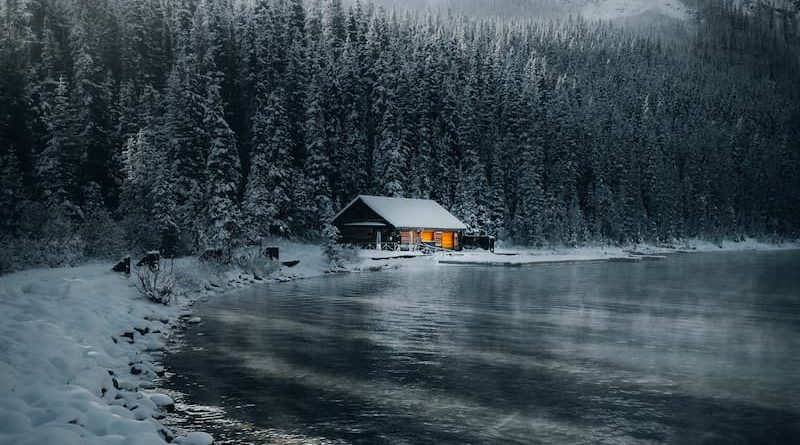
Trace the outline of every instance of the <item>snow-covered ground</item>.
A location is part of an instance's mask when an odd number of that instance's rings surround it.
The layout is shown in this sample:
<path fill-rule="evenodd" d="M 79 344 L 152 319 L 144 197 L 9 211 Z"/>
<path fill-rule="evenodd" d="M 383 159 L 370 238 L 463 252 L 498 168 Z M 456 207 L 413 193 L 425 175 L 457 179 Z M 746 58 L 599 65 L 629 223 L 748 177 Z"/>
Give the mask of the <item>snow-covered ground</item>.
<path fill-rule="evenodd" d="M 144 445 L 169 443 L 196 444 L 210 443 L 211 437 L 202 433 L 175 434 L 157 420 L 174 403 L 168 396 L 156 393 L 154 381 L 163 371 L 158 363 L 158 357 L 170 334 L 183 323 L 192 323 L 191 306 L 194 301 L 250 284 L 312 277 L 328 274 L 328 265 L 319 246 L 278 240 L 271 244 L 280 248 L 280 261 L 300 260 L 295 267 L 282 266 L 267 277 L 239 270 L 220 270 L 193 257 L 162 262 L 162 269 L 173 271 L 177 297 L 174 305 L 166 306 L 150 302 L 138 291 L 136 275 L 127 276 L 110 271 L 112 263 L 95 263 L 77 267 L 32 269 L 0 277 L 0 445 L 97 444 Z M 373 261 L 370 254 L 345 253 L 345 270 L 382 269 L 388 264 Z"/>
<path fill-rule="evenodd" d="M 195 444 L 210 443 L 211 437 L 201 432 L 175 436 L 158 421 L 164 410 L 171 409 L 172 399 L 155 391 L 153 382 L 162 371 L 157 359 L 171 332 L 182 323 L 190 321 L 190 305 L 197 299 L 262 280 L 240 271 L 218 271 L 191 257 L 163 263 L 165 269 L 173 268 L 178 294 L 176 304 L 166 306 L 149 302 L 136 288 L 137 278 L 110 271 L 112 264 L 98 263 L 77 267 L 32 269 L 0 277 L 0 445 L 51 444 L 109 444 L 142 445 L 172 443 Z M 282 267 L 268 279 L 283 280 L 324 274 L 326 267 L 320 247 L 285 242 L 280 244 L 283 260 L 301 260 L 295 268 Z"/>
<path fill-rule="evenodd" d="M 148 302 L 136 288 L 136 278 L 110 271 L 111 264 L 100 263 L 68 268 L 28 270 L 0 277 L 0 445 L 51 444 L 109 444 L 142 445 L 172 443 L 195 444 L 210 443 L 211 437 L 203 433 L 176 433 L 168 430 L 159 421 L 163 411 L 171 408 L 172 400 L 154 390 L 153 382 L 162 371 L 157 359 L 171 332 L 185 322 L 192 322 L 190 305 L 197 299 L 266 280 L 287 280 L 324 275 L 328 268 L 320 246 L 278 241 L 282 261 L 300 260 L 299 264 L 291 268 L 284 266 L 266 278 L 238 270 L 220 271 L 192 258 L 178 259 L 173 265 L 178 297 L 175 305 L 165 306 Z M 798 248 L 797 243 L 778 246 L 749 241 L 741 243 L 726 243 L 720 248 L 710 243 L 697 242 L 675 248 L 636 246 L 627 249 L 607 247 L 537 251 L 499 247 L 496 253 L 477 251 L 408 258 L 409 252 L 366 251 L 345 253 L 345 266 L 349 271 L 378 270 L 394 267 L 429 267 L 448 261 L 497 264 L 597 260 L 630 257 L 631 253 L 658 254 L 680 250 L 703 251 Z"/>
<path fill-rule="evenodd" d="M 27 270 L 0 278 L 0 444 L 162 444 L 169 434 L 156 419 L 159 408 L 172 403 L 168 397 L 146 391 L 160 370 L 149 352 L 163 347 L 168 333 L 181 311 L 180 306 L 161 306 L 145 301 L 127 279 L 110 271 L 109 264 L 94 264 L 73 268 Z"/>

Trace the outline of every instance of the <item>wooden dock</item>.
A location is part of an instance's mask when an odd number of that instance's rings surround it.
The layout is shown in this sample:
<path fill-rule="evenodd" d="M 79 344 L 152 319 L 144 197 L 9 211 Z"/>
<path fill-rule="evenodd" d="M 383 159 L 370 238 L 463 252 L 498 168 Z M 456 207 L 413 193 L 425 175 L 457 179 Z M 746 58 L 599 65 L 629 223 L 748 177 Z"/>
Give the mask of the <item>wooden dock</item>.
<path fill-rule="evenodd" d="M 597 262 L 634 262 L 658 260 L 662 260 L 668 257 L 661 255 L 639 254 L 641 255 L 588 258 L 558 258 L 548 259 L 544 257 L 532 258 L 529 260 L 522 259 L 517 261 L 500 259 L 489 261 L 485 261 L 465 259 L 441 259 L 437 261 L 441 264 L 460 265 L 475 265 L 503 267 L 517 267 L 541 264 L 572 263 Z"/>

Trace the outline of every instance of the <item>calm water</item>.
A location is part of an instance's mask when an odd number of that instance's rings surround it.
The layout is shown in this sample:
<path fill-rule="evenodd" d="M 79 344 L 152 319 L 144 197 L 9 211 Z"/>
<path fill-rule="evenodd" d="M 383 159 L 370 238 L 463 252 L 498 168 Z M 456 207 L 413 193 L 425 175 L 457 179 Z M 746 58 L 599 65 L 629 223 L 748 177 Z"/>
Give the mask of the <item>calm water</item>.
<path fill-rule="evenodd" d="M 321 278 L 253 288 L 211 300 L 197 307 L 204 323 L 187 329 L 181 346 L 165 359 L 174 375 L 165 385 L 184 394 L 191 426 L 208 428 L 225 442 L 383 444 L 688 443 L 800 443 L 800 251 L 786 252 L 673 255 L 666 260 L 637 263 L 582 263 L 511 268 L 445 266 Z"/>

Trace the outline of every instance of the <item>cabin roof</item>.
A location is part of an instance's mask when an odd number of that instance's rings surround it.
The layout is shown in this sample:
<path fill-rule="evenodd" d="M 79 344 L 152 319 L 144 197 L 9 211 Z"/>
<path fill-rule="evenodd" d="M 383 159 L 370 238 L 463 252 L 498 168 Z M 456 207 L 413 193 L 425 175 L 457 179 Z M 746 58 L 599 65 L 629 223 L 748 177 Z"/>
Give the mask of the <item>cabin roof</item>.
<path fill-rule="evenodd" d="M 394 227 L 399 228 L 421 228 L 455 230 L 465 230 L 467 226 L 436 202 L 429 199 L 398 198 L 366 195 L 359 195 L 334 217 L 334 221 L 350 207 L 359 200 Z"/>

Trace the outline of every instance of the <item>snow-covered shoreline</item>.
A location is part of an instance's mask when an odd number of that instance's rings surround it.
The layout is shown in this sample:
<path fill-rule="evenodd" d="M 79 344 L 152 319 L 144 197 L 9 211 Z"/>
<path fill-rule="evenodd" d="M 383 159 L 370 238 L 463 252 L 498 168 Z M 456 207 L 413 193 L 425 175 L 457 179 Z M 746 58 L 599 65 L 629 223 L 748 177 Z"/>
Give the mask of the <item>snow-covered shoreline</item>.
<path fill-rule="evenodd" d="M 0 277 L 0 444 L 163 444 L 168 442 L 190 444 L 210 443 L 211 437 L 203 433 L 176 434 L 159 421 L 165 410 L 171 409 L 172 399 L 155 391 L 154 382 L 162 372 L 158 359 L 171 334 L 191 318 L 191 306 L 196 300 L 255 283 L 289 280 L 324 275 L 327 269 L 320 246 L 281 242 L 281 260 L 301 260 L 295 268 L 283 268 L 266 281 L 240 271 L 213 271 L 196 259 L 188 258 L 174 260 L 178 295 L 176 305 L 166 306 L 151 303 L 136 289 L 135 278 L 112 272 L 108 263 L 93 263 L 77 267 L 27 270 Z M 749 241 L 741 243 L 725 243 L 721 248 L 710 243 L 697 242 L 676 248 L 645 246 L 622 248 L 602 246 L 576 249 L 546 250 L 498 249 L 498 254 L 472 252 L 393 260 L 390 253 L 363 252 L 346 259 L 347 271 L 380 270 L 393 267 L 426 267 L 448 260 L 486 264 L 496 261 L 526 264 L 537 262 L 605 260 L 637 254 L 657 255 L 679 251 L 722 251 L 798 249 L 798 243 L 775 245 Z M 409 252 L 397 252 L 407 257 Z"/>
<path fill-rule="evenodd" d="M 0 443 L 7 444 L 118 444 L 160 444 L 171 438 L 171 433 L 154 418 L 172 403 L 170 398 L 147 391 L 161 370 L 154 362 L 152 353 L 161 349 L 185 306 L 185 299 L 175 306 L 159 306 L 145 300 L 125 276 L 111 272 L 107 264 L 90 264 L 78 267 L 27 270 L 0 278 L 2 346 L 0 350 Z"/>
<path fill-rule="evenodd" d="M 299 260 L 297 267 L 283 267 L 268 277 L 262 278 L 237 269 L 219 270 L 194 258 L 185 258 L 162 262 L 162 268 L 173 271 L 176 284 L 176 302 L 168 306 L 152 303 L 138 290 L 136 276 L 112 272 L 110 263 L 91 263 L 75 267 L 29 269 L 0 277 L 0 445 L 51 444 L 110 444 L 143 445 L 173 443 L 197 445 L 211 443 L 211 436 L 199 432 L 177 433 L 162 424 L 164 412 L 173 408 L 173 400 L 156 390 L 155 381 L 163 372 L 159 359 L 170 336 L 185 323 L 192 322 L 191 305 L 198 300 L 253 284 L 305 278 L 327 274 L 328 267 L 320 246 L 277 241 L 283 261 Z M 353 256 L 347 261 L 348 271 L 382 268 L 359 256 Z"/>
<path fill-rule="evenodd" d="M 616 246 L 601 245 L 572 248 L 536 249 L 508 247 L 499 248 L 493 253 L 482 251 L 470 251 L 439 254 L 439 264 L 514 266 L 550 263 L 593 261 L 634 261 L 651 258 L 659 258 L 666 254 L 681 253 L 754 251 L 800 249 L 800 242 L 788 242 L 780 244 L 769 244 L 750 239 L 741 242 L 724 241 L 721 245 L 701 240 L 691 240 L 671 245 L 638 244 L 620 247 Z"/>

